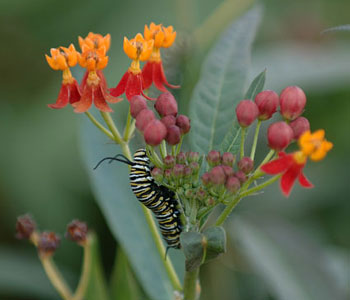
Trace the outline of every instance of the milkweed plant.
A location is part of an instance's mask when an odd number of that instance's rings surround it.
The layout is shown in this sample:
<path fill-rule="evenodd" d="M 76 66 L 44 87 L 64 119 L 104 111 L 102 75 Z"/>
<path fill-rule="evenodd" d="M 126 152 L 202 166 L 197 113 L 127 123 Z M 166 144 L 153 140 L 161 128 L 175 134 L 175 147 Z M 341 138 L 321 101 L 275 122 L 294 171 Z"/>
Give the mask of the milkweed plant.
<path fill-rule="evenodd" d="M 107 56 L 111 41 L 111 34 L 102 35 L 90 32 L 85 38 L 78 37 L 79 50 L 72 44 L 51 49 L 45 57 L 50 68 L 62 72 L 62 81 L 56 102 L 48 105 L 50 109 L 68 109 L 77 114 L 85 114 L 100 133 L 116 144 L 114 157 L 103 157 L 101 153 L 96 153 L 104 162 L 94 171 L 97 178 L 102 170 L 108 168 L 130 179 L 130 189 L 134 192 L 128 201 L 138 201 L 146 220 L 144 225 L 151 234 L 171 287 L 172 298 L 190 300 L 199 299 L 201 291 L 205 294 L 205 287 L 200 287 L 199 268 L 226 251 L 226 237 L 224 224 L 240 201 L 249 196 L 259 196 L 259 192 L 268 186 L 279 182 L 281 193 L 286 197 L 293 197 L 292 190 L 297 181 L 303 188 L 312 188 L 313 184 L 304 174 L 305 166 L 312 168 L 311 162 L 320 162 L 334 146 L 325 137 L 325 130 L 313 128 L 303 115 L 307 102 L 306 91 L 297 86 L 287 86 L 279 94 L 272 90 L 264 90 L 266 71 L 261 72 L 246 89 L 239 76 L 245 73 L 246 58 L 254 29 L 248 28 L 255 26 L 251 20 L 256 12 L 250 11 L 229 27 L 209 53 L 193 91 L 188 114 L 179 114 L 179 106 L 190 99 L 176 99 L 175 94 L 186 82 L 173 82 L 168 79 L 163 57 L 182 35 L 171 26 L 151 23 L 133 37 L 117 42 L 130 60 L 130 65 L 119 81 L 113 77 L 114 86 L 108 87 L 104 72 L 111 58 Z M 48 277 L 61 297 L 66 300 L 78 300 L 85 299 L 90 283 L 92 244 L 96 238 L 85 222 L 74 220 L 67 226 L 66 237 L 85 249 L 81 278 L 77 287 L 73 292 L 52 259 L 60 244 L 60 237 L 54 232 L 40 231 L 29 214 L 17 218 L 17 238 L 27 239 L 37 248 L 40 259 Z M 183 251 L 185 258 L 185 278 L 179 278 L 167 251 Z M 129 107 L 124 126 L 116 125 L 114 113 L 122 101 L 127 101 Z M 270 149 L 262 160 L 255 159 L 259 136 Z M 72 75 L 71 69 L 79 65 L 86 70 L 80 82 Z M 131 141 L 141 138 L 142 142 L 138 148 L 131 149 Z M 260 126 L 269 120 L 267 131 Z M 129 171 L 124 167 L 121 161 L 129 164 Z M 146 248 L 143 260 L 148 260 Z M 91 171 L 97 164 L 98 160 L 90 167 Z M 251 139 L 245 138 L 251 130 Z M 169 299 L 165 296 L 159 295 L 159 299 Z"/>

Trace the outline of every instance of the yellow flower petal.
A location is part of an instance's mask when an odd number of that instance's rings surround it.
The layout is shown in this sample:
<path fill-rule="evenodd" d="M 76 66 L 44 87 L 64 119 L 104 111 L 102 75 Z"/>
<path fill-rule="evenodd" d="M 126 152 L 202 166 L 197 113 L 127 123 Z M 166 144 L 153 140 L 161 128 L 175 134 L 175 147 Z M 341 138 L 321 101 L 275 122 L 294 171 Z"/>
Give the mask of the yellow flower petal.
<path fill-rule="evenodd" d="M 125 37 L 124 36 L 124 40 L 123 47 L 124 51 L 128 56 L 129 58 L 134 60 L 137 59 L 137 51 L 136 47 L 132 45 L 130 41 Z"/>

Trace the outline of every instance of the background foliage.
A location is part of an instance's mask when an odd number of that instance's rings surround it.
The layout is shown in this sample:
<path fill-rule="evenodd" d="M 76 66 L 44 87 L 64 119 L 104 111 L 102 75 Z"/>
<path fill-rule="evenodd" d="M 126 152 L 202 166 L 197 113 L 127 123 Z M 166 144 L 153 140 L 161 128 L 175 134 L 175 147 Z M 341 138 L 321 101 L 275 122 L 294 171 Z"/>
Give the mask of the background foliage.
<path fill-rule="evenodd" d="M 78 34 L 84 36 L 90 31 L 105 33 L 110 32 L 112 36 L 112 47 L 109 53 L 110 63 L 105 73 L 110 86 L 115 85 L 129 63 L 122 51 L 122 37 L 131 36 L 142 29 L 144 24 L 151 21 L 173 24 L 179 33 L 178 45 L 167 62 L 171 71 L 169 76 L 176 80 L 181 72 L 184 83 L 180 94 L 182 111 L 187 113 L 193 86 L 199 77 L 200 65 L 211 46 L 228 23 L 251 5 L 252 1 L 232 0 L 228 2 L 203 0 L 155 1 L 100 1 L 98 5 L 93 1 L 37 1 L 16 0 L 0 2 L 1 63 L 0 104 L 0 133 L 2 138 L 0 184 L 0 297 L 6 299 L 57 299 L 55 292 L 45 278 L 34 249 L 13 239 L 15 216 L 30 211 L 41 227 L 63 233 L 67 222 L 76 217 L 87 221 L 97 232 L 106 277 L 117 281 L 118 274 L 112 274 L 114 257 L 117 245 L 113 237 L 122 214 L 109 217 L 108 225 L 100 212 L 108 213 L 108 206 L 98 206 L 90 189 L 88 174 L 91 168 L 84 169 L 80 153 L 86 141 L 79 127 L 84 121 L 84 116 L 76 116 L 68 109 L 57 111 L 47 109 L 46 104 L 54 102 L 61 76 L 48 68 L 43 55 L 52 47 L 77 41 Z M 241 203 L 225 227 L 228 233 L 228 252 L 215 263 L 209 263 L 202 268 L 203 299 L 344 299 L 349 292 L 350 244 L 349 197 L 348 172 L 350 144 L 348 135 L 350 110 L 349 59 L 350 39 L 349 32 L 320 34 L 327 27 L 349 23 L 348 14 L 350 7 L 348 1 L 332 1 L 320 0 L 284 2 L 273 0 L 265 0 L 264 15 L 253 49 L 251 68 L 248 76 L 250 81 L 267 67 L 265 88 L 275 89 L 279 93 L 286 85 L 298 84 L 304 89 L 308 97 L 306 116 L 310 121 L 313 129 L 324 128 L 335 147 L 323 163 L 307 165 L 306 173 L 317 188 L 307 191 L 296 188 L 288 200 L 281 196 L 277 185 L 268 188 L 265 193 Z M 56 256 L 59 264 L 75 285 L 80 270 L 81 249 L 64 240 Z M 98 134 L 95 158 L 119 151 Z M 142 288 L 139 295 L 151 292 L 153 282 L 145 282 L 146 275 L 137 271 L 143 267 L 134 263 L 130 264 L 141 286 L 151 285 L 149 291 Z M 112 167 L 108 169 L 114 177 L 107 178 L 104 184 L 112 190 L 113 182 L 126 179 Z M 152 245 L 145 249 L 136 249 L 133 255 L 141 261 L 144 253 L 152 253 Z M 127 101 L 117 106 L 119 120 L 126 117 Z M 190 35 L 192 31 L 202 43 L 199 48 L 190 43 Z M 258 155 L 264 155 L 266 142 L 261 135 Z M 210 19 L 213 12 L 222 4 L 219 19 Z M 124 272 L 125 260 L 119 256 L 120 272 Z M 97 160 L 85 155 L 84 159 L 92 165 Z M 122 230 L 132 230 L 141 226 L 136 224 Z M 130 231 L 130 239 L 135 239 L 138 233 Z M 173 257 L 181 264 L 183 257 Z M 113 193 L 109 200 L 113 206 Z M 222 28 L 217 20 L 223 20 Z M 133 291 L 139 285 L 134 282 Z M 121 239 L 119 246 L 125 247 Z"/>

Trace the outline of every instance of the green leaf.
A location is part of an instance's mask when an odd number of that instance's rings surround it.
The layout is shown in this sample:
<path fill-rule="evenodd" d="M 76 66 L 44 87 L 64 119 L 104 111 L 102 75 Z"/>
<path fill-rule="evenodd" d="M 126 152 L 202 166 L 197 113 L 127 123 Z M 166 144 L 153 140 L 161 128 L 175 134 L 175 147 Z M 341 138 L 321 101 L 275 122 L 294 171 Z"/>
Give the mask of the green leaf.
<path fill-rule="evenodd" d="M 119 247 L 117 251 L 116 259 L 112 277 L 111 282 L 110 282 L 113 299 L 125 299 L 136 300 L 140 299 L 141 292 L 139 286 L 131 269 L 127 257 L 122 249 Z"/>
<path fill-rule="evenodd" d="M 323 32 L 322 30 L 322 33 L 326 33 L 338 31 L 350 31 L 350 24 L 345 24 L 347 25 L 342 25 L 334 27 L 329 28 L 324 30 Z"/>
<path fill-rule="evenodd" d="M 189 112 L 191 120 L 192 129 L 190 135 L 190 141 L 192 145 L 192 150 L 205 153 L 220 145 L 234 118 L 234 112 L 237 102 L 242 99 L 246 82 L 250 56 L 251 47 L 260 18 L 261 12 L 260 7 L 252 9 L 231 25 L 221 37 L 209 54 L 205 61 L 201 71 L 200 79 L 195 88 L 190 104 L 190 108 Z"/>
<path fill-rule="evenodd" d="M 220 255 L 221 254 L 226 252 L 226 235 L 225 231 L 223 227 L 208 227 L 203 233 L 203 234 L 207 241 L 206 252 L 205 262 L 214 259 Z"/>
<path fill-rule="evenodd" d="M 321 252 L 321 248 L 314 244 L 310 243 L 310 239 L 302 236 L 302 234 L 282 221 L 273 221 L 269 218 L 263 219 L 258 222 L 255 218 L 254 222 L 243 219 L 236 216 L 232 225 L 231 229 L 232 238 L 238 239 L 241 250 L 241 254 L 247 258 L 254 271 L 269 287 L 271 291 L 277 299 L 288 299 L 309 300 L 316 299 L 320 300 L 335 299 L 344 299 L 341 295 L 334 279 L 327 271 L 324 265 L 324 257 Z"/>
<path fill-rule="evenodd" d="M 186 258 L 186 271 L 190 272 L 193 271 L 198 268 L 201 264 L 203 259 L 204 251 L 203 245 L 204 243 L 203 235 L 198 232 L 193 232 L 189 231 L 191 232 L 186 232 L 182 233 L 180 238 L 182 247 Z"/>
<path fill-rule="evenodd" d="M 266 78 L 266 69 L 263 71 L 258 75 L 256 77 L 252 82 L 245 95 L 244 99 L 248 99 L 253 100 L 255 99 L 256 95 L 262 91 L 264 87 Z"/>
<path fill-rule="evenodd" d="M 118 153 L 122 153 L 121 149 L 114 144 L 109 142 L 105 136 L 89 122 L 87 118 L 84 118 L 82 123 L 81 142 L 81 148 L 85 165 L 89 175 L 93 192 L 111 230 L 113 234 L 127 254 L 131 266 L 144 290 L 151 299 L 159 300 L 172 299 L 172 287 L 165 270 L 162 261 L 165 257 L 160 257 L 150 232 L 140 204 L 132 192 L 130 187 L 128 167 L 122 163 L 102 164 L 95 172 L 93 168 L 101 159 L 107 156 L 113 156 Z M 114 114 L 114 118 L 120 123 L 125 122 L 126 110 L 128 104 L 125 100 L 124 103 L 118 104 L 118 109 Z M 134 146 L 133 151 L 138 146 Z M 94 113 L 97 116 L 96 110 Z"/>

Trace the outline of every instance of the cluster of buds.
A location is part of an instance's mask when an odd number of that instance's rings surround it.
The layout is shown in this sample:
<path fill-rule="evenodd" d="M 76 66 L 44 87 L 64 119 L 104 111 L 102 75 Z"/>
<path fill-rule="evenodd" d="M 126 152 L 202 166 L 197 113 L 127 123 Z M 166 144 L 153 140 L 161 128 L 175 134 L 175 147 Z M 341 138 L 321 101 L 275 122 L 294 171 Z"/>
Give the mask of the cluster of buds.
<path fill-rule="evenodd" d="M 225 191 L 222 187 L 225 187 L 227 192 L 233 194 L 239 190 L 241 185 L 247 180 L 247 175 L 253 171 L 254 165 L 253 161 L 248 157 L 244 157 L 237 162 L 234 155 L 230 152 L 226 152 L 221 155 L 219 151 L 211 150 L 206 157 L 208 164 L 211 168 L 208 172 L 204 173 L 201 177 L 203 185 L 207 188 L 213 188 L 218 191 Z"/>
<path fill-rule="evenodd" d="M 130 112 L 132 117 L 136 119 L 136 126 L 143 134 L 145 141 L 148 145 L 155 146 L 159 145 L 164 139 L 170 145 L 176 145 L 180 143 L 181 137 L 189 132 L 190 128 L 190 121 L 188 117 L 184 115 L 177 115 L 178 111 L 177 103 L 173 95 L 169 92 L 161 93 L 156 101 L 154 106 L 160 117 L 160 120 L 157 119 L 154 112 L 148 108 L 146 99 L 142 96 L 134 96 L 130 102 Z"/>
<path fill-rule="evenodd" d="M 41 257 L 49 257 L 53 255 L 59 246 L 61 240 L 59 235 L 54 232 L 45 231 L 41 232 L 38 231 L 36 223 L 30 215 L 24 215 L 17 218 L 16 227 L 16 237 L 19 239 L 25 239 L 30 241 L 36 246 Z M 80 245 L 84 245 L 86 241 L 87 237 L 88 229 L 86 224 L 78 220 L 73 220 L 67 227 L 66 237 Z"/>

